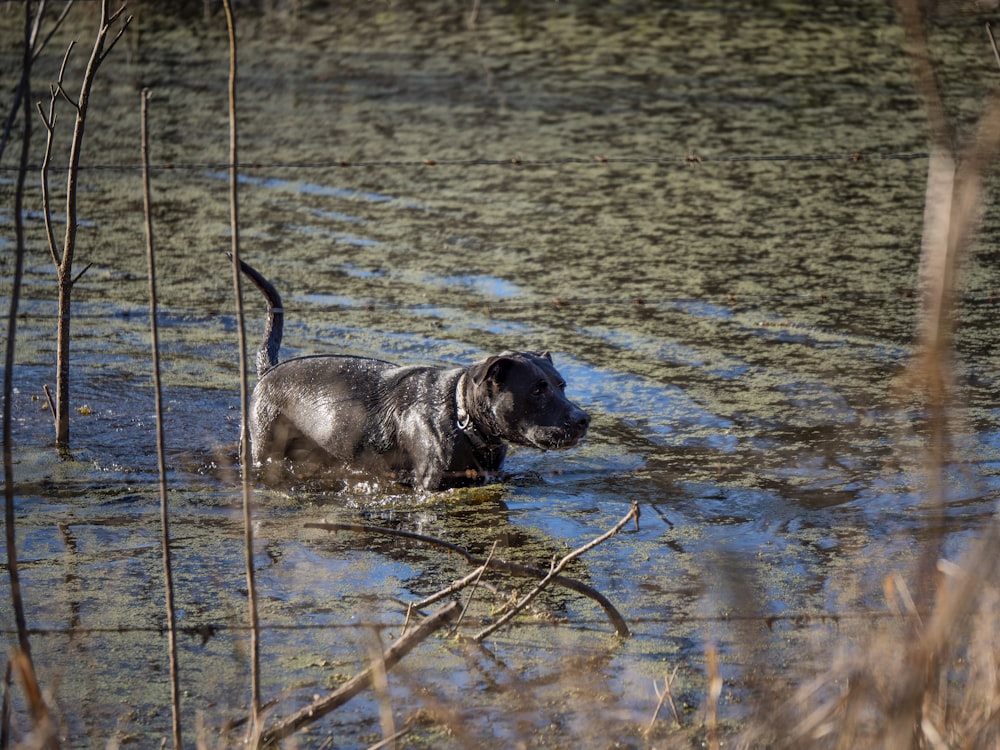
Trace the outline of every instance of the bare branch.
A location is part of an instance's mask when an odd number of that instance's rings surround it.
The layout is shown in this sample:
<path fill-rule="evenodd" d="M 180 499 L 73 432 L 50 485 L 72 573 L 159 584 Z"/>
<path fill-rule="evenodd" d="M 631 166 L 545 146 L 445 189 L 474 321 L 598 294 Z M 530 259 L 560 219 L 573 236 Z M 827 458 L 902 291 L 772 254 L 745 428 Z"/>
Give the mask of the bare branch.
<path fill-rule="evenodd" d="M 73 277 L 71 281 L 71 285 L 75 285 L 78 280 L 92 267 L 93 263 L 89 263 Z"/>
<path fill-rule="evenodd" d="M 74 3 L 74 0 L 68 0 L 65 4 L 62 12 L 56 20 L 53 26 L 40 44 L 35 47 L 33 54 L 33 59 L 37 59 L 52 37 L 61 26 L 68 14 Z"/>
<path fill-rule="evenodd" d="M 102 62 L 110 53 L 119 40 L 125 32 L 134 17 L 130 16 L 125 19 L 114 38 L 108 43 L 101 57 Z M 111 25 L 123 10 L 124 12 L 126 6 L 122 6 L 109 22 Z"/>
<path fill-rule="evenodd" d="M 37 108 L 47 131 L 47 136 L 40 171 L 43 217 L 47 240 L 53 262 L 57 270 L 60 265 L 60 253 L 57 247 L 52 221 L 49 173 L 54 136 L 55 115 L 55 90 L 51 89 L 49 113 L 47 118 L 42 108 L 41 102 L 37 102 Z M 56 412 L 53 404 L 53 416 Z"/>
<path fill-rule="evenodd" d="M 991 22 L 987 20 L 986 25 L 986 29 L 997 64 L 1000 66 L 1000 50 L 998 50 L 997 42 L 994 35 Z"/>
<path fill-rule="evenodd" d="M 73 107 L 78 114 L 81 110 L 80 106 L 77 101 L 73 100 L 65 90 L 60 80 L 54 85 L 54 89 L 69 105 Z"/>
<path fill-rule="evenodd" d="M 64 55 L 57 79 L 60 85 L 64 79 L 65 75 L 65 70 L 72 50 L 75 45 L 75 40 L 71 40 Z"/>

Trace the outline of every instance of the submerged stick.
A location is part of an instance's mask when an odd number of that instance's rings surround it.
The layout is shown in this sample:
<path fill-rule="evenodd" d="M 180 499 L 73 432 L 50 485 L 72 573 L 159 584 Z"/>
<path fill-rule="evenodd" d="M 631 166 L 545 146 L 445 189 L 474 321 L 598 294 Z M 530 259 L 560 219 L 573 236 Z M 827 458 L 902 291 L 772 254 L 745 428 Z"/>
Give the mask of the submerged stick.
<path fill-rule="evenodd" d="M 461 556 L 471 565 L 482 566 L 519 576 L 543 579 L 550 575 L 545 571 L 531 566 L 495 559 L 487 561 L 474 555 L 461 546 L 433 537 L 403 530 L 361 524 L 322 522 L 304 523 L 305 528 L 313 528 L 331 531 L 349 531 L 357 533 L 365 533 L 380 534 L 408 539 L 444 548 Z M 560 575 L 555 575 L 551 582 L 574 591 L 590 598 L 600 605 L 614 626 L 618 636 L 625 637 L 631 635 L 627 624 L 622 616 L 606 597 L 591 587 L 577 580 Z"/>
<path fill-rule="evenodd" d="M 150 321 L 155 407 L 157 454 L 161 515 L 161 540 L 167 626 L 174 747 L 180 749 L 182 745 L 180 702 L 176 633 L 176 620 L 171 559 L 162 402 L 157 317 L 157 301 L 149 165 L 148 106 L 150 94 L 147 88 L 141 92 L 141 148 L 145 227 L 149 282 Z"/>
<path fill-rule="evenodd" d="M 258 743 L 258 748 L 273 745 L 282 739 L 317 720 L 345 703 L 372 684 L 376 668 L 374 664 L 349 680 L 333 692 L 315 701 L 289 717 L 263 730 Z M 452 601 L 438 609 L 411 631 L 399 639 L 386 650 L 382 663 L 378 667 L 386 672 L 390 670 L 417 645 L 456 616 L 459 606 L 457 602 Z"/>

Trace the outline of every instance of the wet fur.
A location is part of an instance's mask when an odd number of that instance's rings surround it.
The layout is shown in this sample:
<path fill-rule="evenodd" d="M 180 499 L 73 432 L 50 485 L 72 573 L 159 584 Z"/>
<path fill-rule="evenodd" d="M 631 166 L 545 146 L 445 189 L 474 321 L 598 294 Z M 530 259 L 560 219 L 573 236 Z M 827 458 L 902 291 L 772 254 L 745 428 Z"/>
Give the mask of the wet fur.
<path fill-rule="evenodd" d="M 265 297 L 268 308 L 267 330 L 256 357 L 258 376 L 250 407 L 251 455 L 256 466 L 278 460 L 317 463 L 380 478 L 390 478 L 430 490 L 480 483 L 500 472 L 509 442 L 545 450 L 573 446 L 585 435 L 590 417 L 564 396 L 565 384 L 547 353 L 507 351 L 464 368 L 444 369 L 426 366 L 400 366 L 373 358 L 335 355 L 313 355 L 278 362 L 284 313 L 278 291 L 252 267 L 241 261 L 241 268 Z"/>

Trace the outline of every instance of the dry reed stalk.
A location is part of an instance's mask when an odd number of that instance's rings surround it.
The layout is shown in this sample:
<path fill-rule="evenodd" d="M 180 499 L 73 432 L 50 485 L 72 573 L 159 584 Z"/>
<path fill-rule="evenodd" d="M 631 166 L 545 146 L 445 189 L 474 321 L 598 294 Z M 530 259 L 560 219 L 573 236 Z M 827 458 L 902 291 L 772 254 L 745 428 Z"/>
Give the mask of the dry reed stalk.
<path fill-rule="evenodd" d="M 952 130 L 947 120 L 930 55 L 926 34 L 917 1 L 900 2 L 900 15 L 909 49 L 909 57 L 931 129 L 934 149 L 929 164 L 920 270 L 922 316 L 918 332 L 918 354 L 911 370 L 910 383 L 924 399 L 930 431 L 927 459 L 927 502 L 933 517 L 942 518 L 947 502 L 945 471 L 952 459 L 952 411 L 956 397 L 953 344 L 955 298 L 960 269 L 976 234 L 984 202 L 983 176 L 1000 153 L 1000 92 L 990 97 L 972 138 L 956 157 Z M 928 712 L 942 697 L 938 688 L 952 644 L 962 621 L 973 607 L 978 592 L 969 575 L 960 582 L 936 575 L 944 541 L 943 523 L 934 523 L 938 534 L 924 548 L 918 570 L 919 605 L 934 603 L 929 620 L 907 647 L 909 668 L 901 675 L 890 698 L 891 717 L 883 737 L 885 748 L 909 748 L 917 735 L 933 746 L 941 735 Z M 992 524 L 969 559 L 976 569 L 995 568 L 996 529 Z"/>
<path fill-rule="evenodd" d="M 720 744 L 718 733 L 718 706 L 724 682 L 719 670 L 718 652 L 714 644 L 710 644 L 706 650 L 706 666 L 708 681 L 707 701 L 705 711 L 708 745 L 711 750 L 719 750 Z"/>
<path fill-rule="evenodd" d="M 238 137 L 236 109 L 237 63 L 237 45 L 234 14 L 231 0 L 223 0 L 227 25 L 229 48 L 228 100 L 230 147 L 229 159 L 231 252 L 239 347 L 239 360 L 241 407 L 241 432 L 240 449 L 242 472 L 243 518 L 246 574 L 248 598 L 248 615 L 251 637 L 251 718 L 248 737 L 256 736 L 260 728 L 261 693 L 260 684 L 260 646 L 259 623 L 253 552 L 254 542 L 250 479 L 251 472 L 248 415 L 249 396 L 246 337 L 239 254 L 238 169 Z"/>
<path fill-rule="evenodd" d="M 27 746 L 44 750 L 56 750 L 60 745 L 55 724 L 52 719 L 41 690 L 30 654 L 16 649 L 11 656 L 13 667 L 22 685 L 22 689 L 33 720 L 33 734 Z"/>
<path fill-rule="evenodd" d="M 370 668 L 372 675 L 371 686 L 379 707 L 379 715 L 383 738 L 383 746 L 394 747 L 394 740 L 389 739 L 397 734 L 393 710 L 389 693 L 389 687 L 387 671 L 385 667 L 385 656 L 384 647 L 378 629 L 372 629 L 369 647 Z"/>
<path fill-rule="evenodd" d="M 173 744 L 178 750 L 183 746 L 181 729 L 180 692 L 178 669 L 174 591 L 171 558 L 163 419 L 162 391 L 160 368 L 157 316 L 157 299 L 149 165 L 148 107 L 150 92 L 145 88 L 141 94 L 141 149 L 145 228 L 149 283 L 150 321 L 154 390 L 156 430 L 161 520 L 161 544 L 164 579 L 171 693 Z"/>
<path fill-rule="evenodd" d="M 797 747 L 819 743 L 840 748 L 870 747 L 905 750 L 915 747 L 995 746 L 1000 732 L 1000 697 L 996 665 L 1000 647 L 1000 636 L 994 624 L 976 634 L 966 624 L 974 616 L 984 621 L 990 593 L 996 606 L 997 591 L 991 585 L 1000 570 L 1000 529 L 992 519 L 959 565 L 943 560 L 944 518 L 948 500 L 945 473 L 952 460 L 953 411 L 958 391 L 954 368 L 954 315 L 959 273 L 976 234 L 984 202 L 984 177 L 1000 155 L 1000 91 L 990 95 L 972 138 L 958 151 L 942 102 L 918 1 L 900 0 L 899 15 L 916 84 L 924 105 L 933 143 L 928 169 L 920 263 L 920 300 L 915 355 L 900 386 L 907 396 L 919 398 L 927 413 L 926 506 L 933 535 L 925 542 L 917 565 L 915 596 L 898 573 L 884 579 L 886 601 L 898 618 L 853 655 L 832 665 L 826 673 L 801 688 L 790 702 L 790 711 L 800 716 L 786 722 L 778 747 Z M 948 686 L 958 681 L 966 698 L 957 704 Z M 969 652 L 983 654 L 988 666 L 979 670 Z"/>

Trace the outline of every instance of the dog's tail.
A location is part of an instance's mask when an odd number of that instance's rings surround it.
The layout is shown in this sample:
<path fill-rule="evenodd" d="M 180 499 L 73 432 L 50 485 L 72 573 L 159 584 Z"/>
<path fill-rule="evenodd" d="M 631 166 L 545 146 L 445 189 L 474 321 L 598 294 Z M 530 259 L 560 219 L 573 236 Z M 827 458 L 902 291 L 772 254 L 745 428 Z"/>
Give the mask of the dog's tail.
<path fill-rule="evenodd" d="M 256 363 L 258 379 L 262 377 L 267 371 L 278 363 L 278 356 L 283 330 L 283 311 L 281 298 L 274 286 L 255 269 L 241 260 L 240 265 L 242 271 L 264 295 L 267 303 L 267 323 L 263 339 L 256 355 Z"/>

